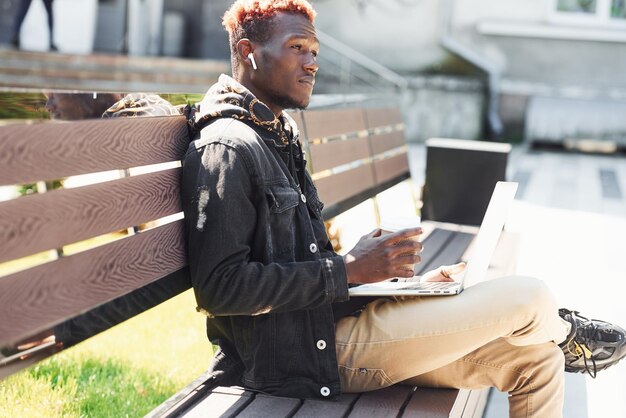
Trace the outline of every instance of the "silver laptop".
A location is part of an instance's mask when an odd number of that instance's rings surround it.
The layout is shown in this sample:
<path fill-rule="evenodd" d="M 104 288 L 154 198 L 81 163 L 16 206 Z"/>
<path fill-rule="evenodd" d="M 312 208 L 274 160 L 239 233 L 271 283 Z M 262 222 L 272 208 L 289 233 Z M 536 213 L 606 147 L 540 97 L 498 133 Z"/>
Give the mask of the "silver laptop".
<path fill-rule="evenodd" d="M 486 275 L 491 259 L 496 247 L 519 183 L 511 182 L 498 182 L 495 187 L 478 233 L 473 244 L 472 252 L 469 256 L 466 267 L 461 277 L 456 282 L 430 282 L 426 283 L 412 282 L 393 282 L 387 281 L 356 286 L 349 289 L 349 296 L 439 296 L 453 295 L 461 293 L 466 285 L 482 281 Z"/>

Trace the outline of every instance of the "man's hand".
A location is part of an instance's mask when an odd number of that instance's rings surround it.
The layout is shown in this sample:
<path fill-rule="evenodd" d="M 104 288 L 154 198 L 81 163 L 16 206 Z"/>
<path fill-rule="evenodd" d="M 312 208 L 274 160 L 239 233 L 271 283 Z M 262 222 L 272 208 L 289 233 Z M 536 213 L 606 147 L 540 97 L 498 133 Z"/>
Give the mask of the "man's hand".
<path fill-rule="evenodd" d="M 460 274 L 465 270 L 466 264 L 463 262 L 454 265 L 444 266 L 439 267 L 438 269 L 432 270 L 424 274 L 421 278 L 421 282 L 454 282 L 454 276 Z"/>
<path fill-rule="evenodd" d="M 423 232 L 421 228 L 416 227 L 381 236 L 381 230 L 377 229 L 370 233 L 363 236 L 356 245 L 344 258 L 349 283 L 372 283 L 395 277 L 412 277 L 414 273 L 413 266 L 421 261 L 419 254 L 423 248 L 417 237 Z"/>

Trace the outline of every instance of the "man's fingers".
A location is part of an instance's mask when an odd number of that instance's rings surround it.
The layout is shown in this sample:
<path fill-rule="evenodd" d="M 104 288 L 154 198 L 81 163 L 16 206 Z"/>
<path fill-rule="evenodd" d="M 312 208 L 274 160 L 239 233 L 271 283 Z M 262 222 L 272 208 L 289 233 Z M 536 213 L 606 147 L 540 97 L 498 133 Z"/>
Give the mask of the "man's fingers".
<path fill-rule="evenodd" d="M 444 266 L 439 267 L 439 274 L 440 278 L 436 281 L 451 282 L 455 281 L 452 276 L 461 273 L 465 268 L 465 263 L 461 262 L 454 265 Z"/>
<path fill-rule="evenodd" d="M 421 227 L 412 227 L 388 234 L 386 237 L 390 242 L 399 242 L 411 239 L 420 235 L 424 232 Z"/>
<path fill-rule="evenodd" d="M 466 264 L 465 262 L 461 262 L 453 265 L 443 266 L 441 268 L 442 275 L 447 276 L 449 276 L 461 273 L 465 270 Z"/>
<path fill-rule="evenodd" d="M 421 262 L 421 258 L 419 255 L 410 253 L 412 254 L 400 254 L 397 258 L 400 264 L 417 264 Z"/>
<path fill-rule="evenodd" d="M 397 232 L 397 235 L 398 233 L 400 237 L 411 237 L 419 235 L 423 233 L 423 229 L 421 227 L 417 226 L 418 227 L 413 227 L 404 229 Z"/>
<path fill-rule="evenodd" d="M 409 278 L 413 277 L 415 273 L 413 269 L 400 268 L 396 268 L 392 273 L 391 277 L 398 277 Z"/>
<path fill-rule="evenodd" d="M 419 254 L 423 251 L 423 247 L 421 243 L 412 241 L 408 243 L 399 243 L 398 245 L 387 248 L 387 252 L 391 257 L 413 256 Z"/>

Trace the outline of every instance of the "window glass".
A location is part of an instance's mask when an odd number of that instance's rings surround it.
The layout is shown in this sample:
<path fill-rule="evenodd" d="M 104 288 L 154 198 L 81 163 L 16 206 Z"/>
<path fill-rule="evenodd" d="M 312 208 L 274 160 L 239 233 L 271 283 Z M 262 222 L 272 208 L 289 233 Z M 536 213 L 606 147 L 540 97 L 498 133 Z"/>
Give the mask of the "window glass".
<path fill-rule="evenodd" d="M 613 18 L 622 19 L 626 19 L 626 0 L 612 0 L 611 7 L 611 17 Z"/>
<path fill-rule="evenodd" d="M 558 0 L 557 9 L 558 11 L 567 12 L 584 13 L 588 13 L 595 14 L 597 6 L 597 0 Z"/>

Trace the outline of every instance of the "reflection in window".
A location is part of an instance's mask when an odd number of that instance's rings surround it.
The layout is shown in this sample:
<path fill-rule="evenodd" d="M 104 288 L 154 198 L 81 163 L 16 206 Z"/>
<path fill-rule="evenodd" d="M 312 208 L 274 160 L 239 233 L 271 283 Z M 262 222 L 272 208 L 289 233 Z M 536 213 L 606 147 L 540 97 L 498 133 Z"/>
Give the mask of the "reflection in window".
<path fill-rule="evenodd" d="M 571 21 L 583 22 L 601 24 L 612 22 L 621 24 L 625 23 L 626 15 L 626 0 L 557 0 L 556 5 L 556 11 L 558 15 Z"/>
<path fill-rule="evenodd" d="M 611 17 L 613 18 L 624 19 L 626 18 L 626 0 L 612 0 L 611 9 Z"/>
<path fill-rule="evenodd" d="M 597 0 L 558 0 L 557 10 L 563 12 L 591 13 L 596 13 Z"/>

